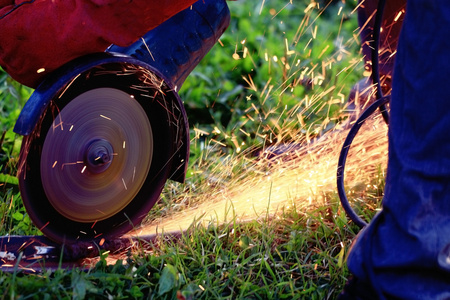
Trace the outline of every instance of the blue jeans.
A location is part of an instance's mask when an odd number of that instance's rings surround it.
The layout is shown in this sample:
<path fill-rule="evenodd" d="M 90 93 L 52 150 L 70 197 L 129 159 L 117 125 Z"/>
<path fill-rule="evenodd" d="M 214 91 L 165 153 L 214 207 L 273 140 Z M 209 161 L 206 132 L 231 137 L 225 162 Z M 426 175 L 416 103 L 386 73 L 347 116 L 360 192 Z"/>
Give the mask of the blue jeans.
<path fill-rule="evenodd" d="M 350 252 L 347 262 L 350 270 L 358 279 L 370 283 L 378 293 L 379 298 L 412 299 L 450 299 L 450 82 L 450 2 L 446 0 L 408 0 L 406 14 L 398 44 L 398 51 L 394 67 L 389 134 L 389 157 L 383 209 L 358 236 Z"/>

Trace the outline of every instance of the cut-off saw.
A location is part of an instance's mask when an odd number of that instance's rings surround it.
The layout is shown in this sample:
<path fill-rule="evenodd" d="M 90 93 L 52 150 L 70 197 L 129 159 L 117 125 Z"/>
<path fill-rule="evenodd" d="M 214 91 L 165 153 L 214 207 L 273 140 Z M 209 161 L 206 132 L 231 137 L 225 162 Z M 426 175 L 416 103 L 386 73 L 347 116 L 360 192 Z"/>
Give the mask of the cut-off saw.
<path fill-rule="evenodd" d="M 184 181 L 189 155 L 189 130 L 187 117 L 182 101 L 177 92 L 189 74 L 214 45 L 229 25 L 230 13 L 225 0 L 200 0 L 191 7 L 179 13 L 149 32 L 140 40 L 128 47 L 111 46 L 104 52 L 81 57 L 63 66 L 48 76 L 33 93 L 23 109 L 13 131 L 24 136 L 21 150 L 18 173 L 20 193 L 27 212 L 33 222 L 45 236 L 37 238 L 38 243 L 30 243 L 32 237 L 0 237 L 0 251 L 3 263 L 10 267 L 25 250 L 20 244 L 39 247 L 32 253 L 46 253 L 45 246 L 47 239 L 50 253 L 58 253 L 58 246 L 79 243 L 96 243 L 115 239 L 139 225 L 157 201 L 167 180 Z"/>

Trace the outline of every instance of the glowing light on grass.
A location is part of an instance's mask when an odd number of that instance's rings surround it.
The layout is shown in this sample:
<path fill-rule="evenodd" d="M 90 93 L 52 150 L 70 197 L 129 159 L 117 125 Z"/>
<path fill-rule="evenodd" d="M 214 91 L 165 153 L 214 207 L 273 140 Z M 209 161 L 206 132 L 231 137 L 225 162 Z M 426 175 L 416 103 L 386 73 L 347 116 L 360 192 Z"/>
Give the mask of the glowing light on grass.
<path fill-rule="evenodd" d="M 193 175 L 209 173 L 203 187 L 196 187 L 195 191 L 182 194 L 173 211 L 158 217 L 154 216 L 147 225 L 130 234 L 143 235 L 187 229 L 194 222 L 205 225 L 212 223 L 216 225 L 232 220 L 243 221 L 277 216 L 284 208 L 305 212 L 312 208 L 326 205 L 330 194 L 336 194 L 336 175 L 338 156 L 349 128 L 342 125 L 332 128 L 339 118 L 345 118 L 345 109 L 339 117 L 331 115 L 332 107 L 342 104 L 347 96 L 342 93 L 346 78 L 363 63 L 357 57 L 344 67 L 341 62 L 350 55 L 349 48 L 358 44 L 359 34 L 353 34 L 347 42 L 338 36 L 334 41 L 334 48 L 327 42 L 313 52 L 312 48 L 321 31 L 320 25 L 315 22 L 327 7 L 321 8 L 317 2 L 312 1 L 305 9 L 305 14 L 291 42 L 284 36 L 279 46 L 284 48 L 284 56 L 273 49 L 262 49 L 258 52 L 259 60 L 269 66 L 268 80 L 260 87 L 250 74 L 241 75 L 252 95 L 248 97 L 249 105 L 241 124 L 262 122 L 254 132 L 236 126 L 235 131 L 247 137 L 254 136 L 263 139 L 266 144 L 275 141 L 286 151 L 279 153 L 272 153 L 276 148 L 267 148 L 256 158 L 249 155 L 254 149 L 243 149 L 243 142 L 232 133 L 230 137 L 216 127 L 211 133 L 195 128 L 196 139 L 202 136 L 202 149 L 205 153 Z M 358 198 L 368 183 L 368 178 L 376 178 L 385 167 L 387 159 L 387 128 L 380 116 L 376 116 L 364 125 L 353 144 L 348 157 L 345 176 L 351 198 Z M 203 167 L 203 157 L 208 157 L 208 151 L 214 152 L 218 147 L 225 147 L 227 143 L 234 145 L 234 153 L 218 157 L 217 167 Z M 254 41 L 239 38 L 229 56 L 236 60 L 255 59 L 243 45 Z M 283 99 L 293 98 L 298 87 L 311 90 L 294 105 L 285 104 Z M 265 8 L 275 20 L 291 2 L 279 10 L 267 7 L 267 3 L 263 0 L 260 7 L 260 15 Z M 305 121 L 325 109 L 329 116 L 318 122 Z M 273 78 L 270 70 L 276 66 L 283 70 L 282 78 Z M 280 98 L 278 107 L 266 107 L 267 99 Z M 341 17 L 341 28 L 345 13 L 341 7 L 336 13 Z M 332 72 L 336 79 L 330 81 L 328 72 Z M 215 137 L 223 134 L 224 141 Z M 327 131 L 321 138 L 317 136 Z M 321 60 L 316 61 L 313 54 Z M 260 101 L 257 106 L 254 101 Z"/>
<path fill-rule="evenodd" d="M 253 162 L 226 186 L 210 185 L 210 189 L 199 195 L 190 195 L 198 205 L 174 214 L 168 218 L 162 218 L 131 234 L 151 234 L 186 229 L 195 221 L 204 225 L 211 223 L 218 225 L 234 218 L 240 221 L 262 218 L 275 215 L 289 206 L 294 207 L 299 211 L 306 211 L 311 208 L 327 205 L 328 198 L 326 193 L 335 193 L 335 187 L 338 156 L 342 145 L 348 131 L 336 129 L 313 142 L 298 141 L 286 152 L 271 158 L 263 156 Z M 387 158 L 387 127 L 381 118 L 377 117 L 372 120 L 368 120 L 363 130 L 355 140 L 351 148 L 346 169 L 346 181 L 349 186 L 349 193 L 356 194 L 361 191 L 361 185 L 365 185 L 368 179 L 379 176 L 379 168 L 384 169 Z M 215 182 L 225 182 L 230 169 L 242 163 L 243 157 L 235 157 L 230 160 L 228 165 L 224 165 L 222 171 L 216 175 Z M 265 155 L 269 156 L 270 148 Z"/>

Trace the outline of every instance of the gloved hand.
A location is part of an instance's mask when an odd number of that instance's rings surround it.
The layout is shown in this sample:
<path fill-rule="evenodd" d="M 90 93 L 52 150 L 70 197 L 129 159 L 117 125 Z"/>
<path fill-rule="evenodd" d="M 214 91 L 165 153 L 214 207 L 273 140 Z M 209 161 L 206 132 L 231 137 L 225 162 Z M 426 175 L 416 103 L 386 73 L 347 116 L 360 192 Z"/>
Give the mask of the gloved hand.
<path fill-rule="evenodd" d="M 109 45 L 114 44 L 121 46 L 128 46 L 147 32 L 177 13 L 193 4 L 197 0 L 51 0 L 0 0 L 0 64 L 11 77 L 28 86 L 35 88 L 42 80 L 45 75 L 73 59 L 89 53 L 104 51 Z"/>

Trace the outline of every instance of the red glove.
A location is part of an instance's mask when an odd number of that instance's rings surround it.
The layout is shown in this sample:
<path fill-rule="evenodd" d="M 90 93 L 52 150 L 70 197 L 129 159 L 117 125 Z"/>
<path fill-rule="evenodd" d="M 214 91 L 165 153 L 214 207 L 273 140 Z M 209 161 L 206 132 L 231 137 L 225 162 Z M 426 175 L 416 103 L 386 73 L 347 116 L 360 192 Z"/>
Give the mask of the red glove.
<path fill-rule="evenodd" d="M 16 80 L 30 87 L 36 87 L 45 75 L 71 60 L 86 54 L 96 52 L 102 52 L 111 44 L 126 46 L 134 42 L 147 32 L 172 16 L 193 4 L 196 0 L 27 0 L 0 0 L 0 65 Z"/>

